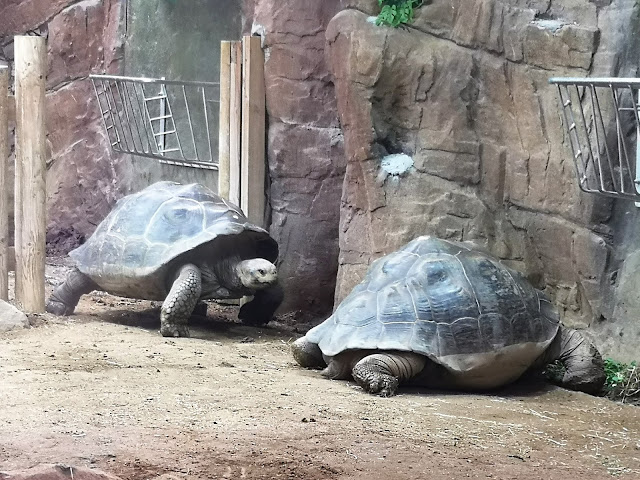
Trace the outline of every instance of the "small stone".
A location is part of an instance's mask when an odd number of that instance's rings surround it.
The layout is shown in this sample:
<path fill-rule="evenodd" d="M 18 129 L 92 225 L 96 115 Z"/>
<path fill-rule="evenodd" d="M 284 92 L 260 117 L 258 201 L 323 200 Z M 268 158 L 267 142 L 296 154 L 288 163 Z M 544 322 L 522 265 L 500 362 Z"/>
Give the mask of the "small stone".
<path fill-rule="evenodd" d="M 0 332 L 4 332 L 20 328 L 25 328 L 29 326 L 29 322 L 27 316 L 22 312 L 12 305 L 0 299 Z"/>

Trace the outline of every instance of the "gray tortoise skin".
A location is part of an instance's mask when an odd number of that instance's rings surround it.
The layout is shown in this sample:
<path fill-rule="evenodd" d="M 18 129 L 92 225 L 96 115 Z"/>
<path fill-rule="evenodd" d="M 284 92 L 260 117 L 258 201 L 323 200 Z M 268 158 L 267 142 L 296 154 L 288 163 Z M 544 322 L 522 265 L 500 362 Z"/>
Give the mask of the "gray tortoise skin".
<path fill-rule="evenodd" d="M 567 370 L 560 382 L 563 386 L 589 392 L 598 392 L 604 381 L 603 361 L 597 350 L 576 331 L 563 327 L 548 298 L 533 286 L 519 273 L 507 267 L 491 256 L 469 245 L 422 235 L 399 250 L 373 262 L 363 281 L 352 290 L 330 317 L 293 344 L 292 353 L 299 364 L 306 367 L 325 368 L 323 374 L 330 378 L 353 378 L 368 392 L 392 396 L 402 381 L 422 386 L 468 389 L 490 389 L 512 382 L 529 369 L 560 359 Z"/>
<path fill-rule="evenodd" d="M 244 305 L 238 316 L 248 323 L 261 324 L 267 323 L 282 299 L 282 291 L 277 283 L 277 272 L 274 263 L 278 255 L 278 245 L 265 230 L 249 222 L 241 210 L 200 184 L 182 184 L 165 181 L 154 184 L 139 192 L 123 197 L 86 242 L 69 254 L 76 266 L 63 284 L 56 288 L 47 304 L 47 311 L 67 316 L 73 312 L 81 295 L 97 289 L 125 297 L 164 301 L 161 313 L 161 333 L 167 336 L 189 336 L 187 321 L 198 301 L 209 299 L 228 299 L 254 295 L 254 300 Z"/>

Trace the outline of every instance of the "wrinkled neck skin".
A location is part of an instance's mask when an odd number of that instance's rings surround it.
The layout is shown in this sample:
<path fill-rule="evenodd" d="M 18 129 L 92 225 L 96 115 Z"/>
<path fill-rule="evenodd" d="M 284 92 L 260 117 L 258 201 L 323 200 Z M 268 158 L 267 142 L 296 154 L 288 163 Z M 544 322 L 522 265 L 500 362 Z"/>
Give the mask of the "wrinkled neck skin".
<path fill-rule="evenodd" d="M 253 293 L 242 284 L 236 273 L 236 267 L 241 260 L 239 256 L 233 256 L 231 257 L 226 257 L 215 262 L 199 262 L 195 264 L 200 268 L 202 281 L 202 291 L 201 298 L 215 297 L 215 292 L 222 288 L 229 291 L 229 298 L 238 298 Z"/>

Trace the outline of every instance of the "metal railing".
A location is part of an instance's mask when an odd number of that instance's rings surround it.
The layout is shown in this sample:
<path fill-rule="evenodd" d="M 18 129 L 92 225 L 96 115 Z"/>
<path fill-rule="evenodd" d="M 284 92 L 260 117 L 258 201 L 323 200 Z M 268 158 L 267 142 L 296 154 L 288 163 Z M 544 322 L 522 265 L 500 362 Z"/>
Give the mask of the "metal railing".
<path fill-rule="evenodd" d="M 114 151 L 156 159 L 165 164 L 217 170 L 218 166 L 217 157 L 217 130 L 219 94 L 219 82 L 176 81 L 162 79 L 129 77 L 109 75 L 90 75 L 111 147 Z M 217 108 L 210 108 L 209 103 L 215 103 Z M 212 123 L 216 135 L 211 135 Z"/>
<path fill-rule="evenodd" d="M 630 78 L 550 78 L 549 83 L 557 86 L 566 131 L 568 135 L 579 185 L 583 191 L 611 197 L 640 201 L 640 144 L 637 140 L 640 136 L 639 100 L 640 79 Z"/>

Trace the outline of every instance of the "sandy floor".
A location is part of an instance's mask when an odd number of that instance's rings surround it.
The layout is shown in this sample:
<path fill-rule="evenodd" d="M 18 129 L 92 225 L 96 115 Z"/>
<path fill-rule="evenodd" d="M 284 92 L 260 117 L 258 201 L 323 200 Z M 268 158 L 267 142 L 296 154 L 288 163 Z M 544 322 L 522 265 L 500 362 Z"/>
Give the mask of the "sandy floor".
<path fill-rule="evenodd" d="M 287 345 L 300 335 L 280 324 L 260 329 L 244 327 L 234 321 L 235 308 L 210 305 L 207 317 L 192 318 L 192 339 L 165 339 L 159 335 L 158 310 L 151 304 L 95 294 L 83 298 L 75 316 L 65 319 L 45 315 L 32 317 L 33 328 L 1 334 L 0 347 L 0 471 L 21 469 L 46 462 L 99 468 L 127 479 L 181 479 L 252 478 L 454 479 L 463 478 L 522 479 L 567 479 L 640 478 L 640 409 L 544 385 L 519 384 L 489 395 L 407 390 L 392 398 L 373 397 L 348 382 L 324 380 L 316 373 L 295 366 Z M 50 282 L 55 284 L 64 272 L 62 266 L 48 269 Z"/>

